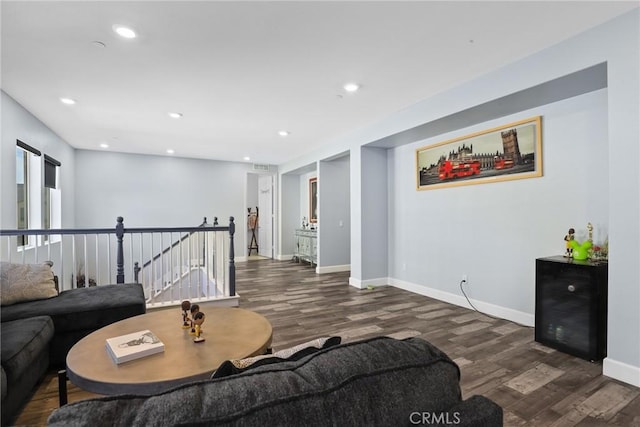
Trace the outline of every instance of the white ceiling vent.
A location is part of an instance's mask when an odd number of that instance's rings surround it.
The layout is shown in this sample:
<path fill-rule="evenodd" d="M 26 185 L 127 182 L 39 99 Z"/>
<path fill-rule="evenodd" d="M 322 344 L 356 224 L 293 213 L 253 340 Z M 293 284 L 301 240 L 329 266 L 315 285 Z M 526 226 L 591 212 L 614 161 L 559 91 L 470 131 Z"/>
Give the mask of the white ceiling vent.
<path fill-rule="evenodd" d="M 254 162 L 253 166 L 253 170 L 260 171 L 269 171 L 270 169 L 270 168 L 269 164 L 255 164 Z"/>

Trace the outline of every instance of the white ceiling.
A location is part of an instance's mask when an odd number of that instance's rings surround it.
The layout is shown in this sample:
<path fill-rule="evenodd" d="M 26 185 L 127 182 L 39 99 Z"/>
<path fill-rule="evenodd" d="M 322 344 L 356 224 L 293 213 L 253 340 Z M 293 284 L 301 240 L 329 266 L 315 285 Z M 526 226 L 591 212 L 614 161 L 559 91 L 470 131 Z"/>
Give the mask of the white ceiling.
<path fill-rule="evenodd" d="M 293 159 L 359 127 L 363 127 L 430 96 L 537 52 L 638 6 L 638 1 L 568 2 L 390 1 L 360 2 L 301 1 L 297 2 L 247 1 L 223 2 L 161 1 L 121 2 L 2 1 L 2 89 L 75 148 L 101 151 L 100 143 L 107 143 L 112 151 L 164 155 L 169 148 L 176 150 L 174 156 L 239 161 L 249 155 L 252 162 L 279 164 Z M 120 38 L 111 30 L 114 24 L 128 24 L 140 35 L 131 41 Z M 348 82 L 357 82 L 363 87 L 355 94 L 346 94 L 341 87 Z M 62 105 L 60 96 L 78 100 L 75 106 Z M 168 111 L 185 114 L 180 120 L 168 117 Z M 283 139 L 277 132 L 284 129 L 292 133 Z M 95 40 L 107 46 L 96 47 Z"/>

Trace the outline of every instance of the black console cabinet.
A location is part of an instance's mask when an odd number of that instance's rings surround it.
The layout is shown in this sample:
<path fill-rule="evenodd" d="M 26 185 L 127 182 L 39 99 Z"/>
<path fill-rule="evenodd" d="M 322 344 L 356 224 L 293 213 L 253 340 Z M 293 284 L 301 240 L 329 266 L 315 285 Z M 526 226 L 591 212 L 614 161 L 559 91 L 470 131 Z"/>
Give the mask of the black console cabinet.
<path fill-rule="evenodd" d="M 608 264 L 604 262 L 581 261 L 559 256 L 536 259 L 536 296 L 535 319 L 535 340 L 547 346 L 590 361 L 598 361 L 606 357 L 608 276 Z"/>

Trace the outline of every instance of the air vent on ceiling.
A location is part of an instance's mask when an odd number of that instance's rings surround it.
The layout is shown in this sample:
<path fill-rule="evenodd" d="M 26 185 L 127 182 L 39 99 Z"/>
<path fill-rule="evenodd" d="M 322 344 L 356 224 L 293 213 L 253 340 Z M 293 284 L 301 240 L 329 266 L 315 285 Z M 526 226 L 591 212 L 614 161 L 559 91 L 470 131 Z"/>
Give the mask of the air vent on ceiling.
<path fill-rule="evenodd" d="M 253 170 L 262 171 L 269 171 L 270 168 L 268 164 L 255 164 L 254 162 L 253 166 Z"/>

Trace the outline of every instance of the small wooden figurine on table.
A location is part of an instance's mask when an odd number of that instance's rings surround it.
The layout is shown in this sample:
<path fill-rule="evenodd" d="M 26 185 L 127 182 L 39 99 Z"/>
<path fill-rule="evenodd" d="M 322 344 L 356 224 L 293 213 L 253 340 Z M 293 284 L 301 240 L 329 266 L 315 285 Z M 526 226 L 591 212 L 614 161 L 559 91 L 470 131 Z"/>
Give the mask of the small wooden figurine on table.
<path fill-rule="evenodd" d="M 199 305 L 197 304 L 192 304 L 190 308 L 191 318 L 191 329 L 189 333 L 191 335 L 195 335 L 196 333 L 195 327 L 194 323 L 195 317 L 199 311 Z"/>
<path fill-rule="evenodd" d="M 195 325 L 195 336 L 194 341 L 195 343 L 199 343 L 205 341 L 205 340 L 202 336 L 201 338 L 202 330 L 202 325 L 205 319 L 205 316 L 203 312 L 198 312 L 194 315 L 193 322 Z"/>
<path fill-rule="evenodd" d="M 181 303 L 181 305 L 183 322 L 182 327 L 184 329 L 188 329 L 190 328 L 189 321 L 189 315 L 188 315 L 191 305 L 190 301 L 186 300 Z"/>

